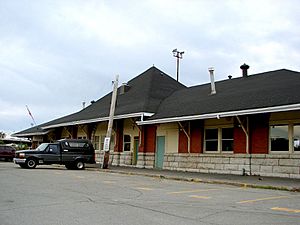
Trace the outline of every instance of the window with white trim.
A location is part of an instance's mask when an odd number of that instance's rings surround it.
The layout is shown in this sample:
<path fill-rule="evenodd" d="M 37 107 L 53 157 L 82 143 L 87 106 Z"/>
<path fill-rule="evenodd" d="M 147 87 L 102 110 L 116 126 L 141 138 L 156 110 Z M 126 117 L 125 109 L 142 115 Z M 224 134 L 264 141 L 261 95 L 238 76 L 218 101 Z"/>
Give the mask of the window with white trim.
<path fill-rule="evenodd" d="M 300 153 L 300 125 L 291 123 L 287 124 L 283 124 L 275 125 L 275 124 L 270 126 L 270 151 L 273 152 L 287 152 L 291 153 L 296 152 Z"/>
<path fill-rule="evenodd" d="M 220 127 L 216 128 L 206 128 L 205 130 L 204 139 L 205 137 L 204 146 L 205 152 L 233 152 L 233 146 L 234 140 L 233 131 L 234 127 Z"/>
<path fill-rule="evenodd" d="M 218 150 L 218 128 L 213 128 L 211 129 L 205 129 L 205 150 L 208 152 L 217 152 Z"/>
<path fill-rule="evenodd" d="M 225 152 L 232 152 L 233 150 L 233 145 L 234 139 L 233 128 L 221 128 L 222 130 L 222 151 Z"/>
<path fill-rule="evenodd" d="M 293 141 L 294 151 L 299 152 L 300 152 L 300 125 L 295 125 L 294 128 L 294 134 Z"/>
<path fill-rule="evenodd" d="M 273 125 L 275 126 L 271 126 L 270 131 L 271 151 L 289 151 L 289 126 L 287 125 Z"/>

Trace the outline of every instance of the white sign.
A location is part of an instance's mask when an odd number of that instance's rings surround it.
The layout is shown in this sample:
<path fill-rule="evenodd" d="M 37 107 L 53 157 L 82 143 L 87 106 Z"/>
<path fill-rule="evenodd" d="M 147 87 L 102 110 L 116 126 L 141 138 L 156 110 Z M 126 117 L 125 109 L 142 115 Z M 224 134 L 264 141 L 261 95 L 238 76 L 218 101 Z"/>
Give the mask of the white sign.
<path fill-rule="evenodd" d="M 104 142 L 104 151 L 106 151 L 106 152 L 110 150 L 110 137 L 105 137 Z"/>

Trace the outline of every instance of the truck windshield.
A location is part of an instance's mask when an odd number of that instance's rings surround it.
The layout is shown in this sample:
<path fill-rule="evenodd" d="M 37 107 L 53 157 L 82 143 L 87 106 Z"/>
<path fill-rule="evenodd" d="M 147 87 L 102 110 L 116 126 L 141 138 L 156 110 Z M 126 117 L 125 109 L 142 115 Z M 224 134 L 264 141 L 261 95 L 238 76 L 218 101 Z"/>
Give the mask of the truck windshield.
<path fill-rule="evenodd" d="M 36 148 L 36 150 L 43 151 L 47 148 L 48 144 L 46 143 L 44 143 L 40 145 Z"/>

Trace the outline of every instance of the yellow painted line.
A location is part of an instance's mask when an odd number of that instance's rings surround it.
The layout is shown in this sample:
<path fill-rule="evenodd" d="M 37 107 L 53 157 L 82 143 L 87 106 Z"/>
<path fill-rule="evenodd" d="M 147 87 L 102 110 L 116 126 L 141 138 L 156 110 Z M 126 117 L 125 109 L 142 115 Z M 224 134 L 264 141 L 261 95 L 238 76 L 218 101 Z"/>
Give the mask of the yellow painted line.
<path fill-rule="evenodd" d="M 142 187 L 137 187 L 136 189 L 140 190 L 144 190 L 149 191 L 154 190 L 152 188 Z"/>
<path fill-rule="evenodd" d="M 278 211 L 290 212 L 295 213 L 300 213 L 300 209 L 294 209 L 286 208 L 274 207 L 270 209 Z"/>
<path fill-rule="evenodd" d="M 212 197 L 204 196 L 194 195 L 190 195 L 188 196 L 192 198 L 203 199 L 209 199 Z"/>
<path fill-rule="evenodd" d="M 278 199 L 287 198 L 290 196 L 276 196 L 272 197 L 262 198 L 250 200 L 246 200 L 238 202 L 237 202 L 238 204 L 251 203 L 260 201 L 271 200 Z"/>
<path fill-rule="evenodd" d="M 193 190 L 188 190 L 173 192 L 168 192 L 168 194 L 180 194 L 193 193 L 202 192 L 209 191 L 222 190 L 220 189 L 195 189 Z"/>

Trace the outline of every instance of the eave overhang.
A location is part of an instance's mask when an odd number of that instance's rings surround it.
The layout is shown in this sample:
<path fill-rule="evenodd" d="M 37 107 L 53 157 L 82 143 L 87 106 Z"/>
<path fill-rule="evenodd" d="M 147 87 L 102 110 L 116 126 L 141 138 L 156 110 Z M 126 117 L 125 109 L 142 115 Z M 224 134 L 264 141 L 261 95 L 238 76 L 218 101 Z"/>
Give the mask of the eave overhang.
<path fill-rule="evenodd" d="M 137 121 L 137 125 L 158 124 L 163 123 L 167 123 L 183 121 L 197 120 L 206 119 L 218 118 L 225 117 L 234 116 L 247 115 L 264 113 L 281 112 L 287 111 L 300 110 L 300 104 L 294 104 L 290 105 L 287 105 L 270 107 L 251 109 L 240 110 L 234 111 L 223 112 L 219 112 L 204 114 L 187 116 L 183 116 L 166 118 L 142 121 Z"/>
<path fill-rule="evenodd" d="M 25 137 L 38 136 L 42 136 L 47 134 L 52 130 L 47 130 L 43 131 L 35 132 L 26 133 L 12 134 L 13 137 Z"/>
<path fill-rule="evenodd" d="M 99 122 L 108 121 L 109 119 L 109 117 L 100 117 L 102 118 L 97 118 L 91 119 L 74 121 L 62 123 L 55 124 L 47 126 L 43 126 L 40 128 L 44 129 L 47 129 L 59 127 L 70 126 L 84 124 Z M 114 116 L 114 119 L 122 119 L 129 118 L 140 117 L 142 122 L 144 117 L 150 117 L 155 114 L 154 113 L 144 112 L 140 112 L 136 113 L 126 114 Z"/>

